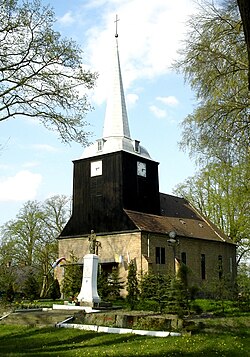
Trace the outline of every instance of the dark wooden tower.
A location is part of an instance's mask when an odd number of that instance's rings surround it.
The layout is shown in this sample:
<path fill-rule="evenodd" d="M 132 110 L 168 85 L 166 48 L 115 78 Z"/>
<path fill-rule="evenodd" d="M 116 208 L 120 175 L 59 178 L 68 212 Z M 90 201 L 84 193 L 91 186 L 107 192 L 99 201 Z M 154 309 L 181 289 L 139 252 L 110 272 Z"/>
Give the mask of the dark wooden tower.
<path fill-rule="evenodd" d="M 130 230 L 136 228 L 124 212 L 124 209 L 160 215 L 160 202 L 158 172 L 158 163 L 151 159 L 146 149 L 140 145 L 139 141 L 131 139 L 127 115 L 119 58 L 118 46 L 116 37 L 114 72 L 111 94 L 108 99 L 104 124 L 103 137 L 86 149 L 81 159 L 74 161 L 73 190 L 73 201 L 72 216 L 61 234 L 61 237 L 88 234 L 92 229 L 97 233 Z"/>
<path fill-rule="evenodd" d="M 123 151 L 119 151 L 90 158 L 82 159 L 74 161 L 73 200 L 72 216 L 62 233 L 61 236 L 88 234 L 92 228 L 97 232 L 103 232 L 127 230 L 134 228 L 122 209 L 127 209 L 147 213 L 160 214 L 160 204 L 158 180 L 158 163 L 154 161 Z"/>

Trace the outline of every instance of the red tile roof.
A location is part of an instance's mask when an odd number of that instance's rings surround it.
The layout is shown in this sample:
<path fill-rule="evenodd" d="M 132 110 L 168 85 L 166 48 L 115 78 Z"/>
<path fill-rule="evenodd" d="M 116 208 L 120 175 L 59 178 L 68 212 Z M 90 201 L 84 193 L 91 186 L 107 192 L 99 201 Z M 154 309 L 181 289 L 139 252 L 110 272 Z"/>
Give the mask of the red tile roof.
<path fill-rule="evenodd" d="M 231 239 L 229 238 L 199 212 L 185 199 L 174 196 L 163 194 L 161 194 L 161 210 L 162 214 L 161 216 L 132 211 L 130 210 L 125 210 L 126 213 L 139 230 L 148 232 L 161 233 L 165 234 L 171 231 L 175 231 L 179 237 L 189 237 L 207 240 L 218 241 L 222 242 L 233 243 Z"/>

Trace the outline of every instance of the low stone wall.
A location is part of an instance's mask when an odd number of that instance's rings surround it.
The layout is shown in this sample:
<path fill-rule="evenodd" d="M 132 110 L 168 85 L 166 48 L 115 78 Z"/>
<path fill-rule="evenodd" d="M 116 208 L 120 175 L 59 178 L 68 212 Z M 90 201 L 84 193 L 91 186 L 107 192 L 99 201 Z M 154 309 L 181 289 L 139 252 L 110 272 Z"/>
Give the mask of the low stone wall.
<path fill-rule="evenodd" d="M 111 327 L 140 329 L 141 328 L 151 330 L 158 330 L 169 331 L 182 330 L 186 324 L 183 320 L 174 315 L 167 315 L 143 314 L 135 314 L 123 312 L 123 313 L 106 312 L 104 313 L 95 313 L 87 314 L 81 311 L 74 314 L 74 318 L 73 323 L 92 325 L 106 326 Z"/>

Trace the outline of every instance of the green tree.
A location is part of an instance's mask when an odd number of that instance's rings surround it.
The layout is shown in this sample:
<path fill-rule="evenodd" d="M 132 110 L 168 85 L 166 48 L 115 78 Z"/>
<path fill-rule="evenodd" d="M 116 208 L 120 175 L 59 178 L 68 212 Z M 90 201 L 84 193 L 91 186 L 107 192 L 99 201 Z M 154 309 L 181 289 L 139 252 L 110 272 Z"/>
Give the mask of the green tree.
<path fill-rule="evenodd" d="M 184 184 L 177 187 L 176 193 L 181 194 L 201 210 L 204 215 L 217 225 L 236 242 L 239 244 L 238 261 L 248 252 L 250 247 L 249 240 L 250 227 L 249 222 L 249 207 L 250 187 L 249 183 L 250 169 L 249 151 L 250 139 L 250 122 L 249 118 L 250 98 L 247 86 L 248 78 L 248 58 L 242 22 L 236 0 L 229 0 L 216 6 L 214 2 L 201 1 L 200 12 L 191 18 L 189 22 L 189 31 L 181 52 L 181 58 L 176 64 L 176 68 L 182 72 L 196 94 L 198 104 L 192 114 L 188 115 L 183 122 L 183 133 L 181 147 L 189 150 L 191 156 L 196 157 L 200 171 L 195 176 L 188 179 Z"/>
<path fill-rule="evenodd" d="M 111 273 L 107 271 L 105 271 L 99 264 L 98 274 L 98 278 L 97 282 L 98 288 L 98 292 L 99 296 L 103 299 L 110 300 L 114 300 L 120 297 L 120 292 L 122 288 L 123 290 L 124 284 L 124 283 L 119 275 L 119 272 L 118 267 L 113 267 Z"/>
<path fill-rule="evenodd" d="M 239 265 L 237 277 L 238 293 L 239 293 L 238 298 L 240 308 L 246 311 L 249 311 L 250 301 L 250 269 L 249 264 L 245 263 L 242 263 Z"/>
<path fill-rule="evenodd" d="M 49 6 L 44 7 L 39 0 L 1 0 L 0 6 L 0 116 L 2 121 L 12 117 L 27 116 L 39 120 L 48 128 L 57 131 L 63 141 L 68 142 L 73 140 L 82 144 L 87 143 L 86 123 L 83 119 L 90 106 L 87 100 L 86 91 L 92 88 L 96 78 L 96 74 L 83 70 L 82 52 L 78 45 L 71 40 L 61 38 L 60 34 L 52 28 L 55 21 L 55 15 Z"/>
<path fill-rule="evenodd" d="M 120 292 L 122 288 L 123 290 L 124 284 L 124 283 L 119 275 L 119 271 L 118 267 L 113 267 L 112 270 L 111 274 L 108 276 L 109 294 L 109 299 L 114 300 L 120 297 Z"/>
<path fill-rule="evenodd" d="M 6 291 L 5 297 L 6 301 L 11 302 L 15 301 L 14 300 L 15 293 L 14 291 L 13 284 L 10 283 Z"/>
<path fill-rule="evenodd" d="M 222 230 L 227 235 L 232 238 L 233 241 L 238 244 L 238 263 L 249 254 L 250 250 L 250 191 L 248 182 L 250 175 L 250 165 L 246 165 L 246 163 L 234 165 L 222 162 L 220 163 L 211 163 L 201 169 L 198 174 L 187 179 L 183 184 L 179 184 L 175 189 L 175 193 L 188 199 L 188 201 L 200 210 L 203 214 L 206 217 Z"/>
<path fill-rule="evenodd" d="M 70 260 L 69 260 L 64 268 L 64 275 L 62 287 L 62 293 L 64 294 L 64 298 L 72 299 L 73 300 L 80 292 L 82 280 L 82 275 L 83 271 L 82 266 L 80 266 L 77 262 L 77 258 L 72 252 L 70 256 Z"/>
<path fill-rule="evenodd" d="M 140 285 L 140 298 L 142 301 L 149 300 L 155 301 L 157 303 L 159 312 L 162 312 L 164 308 L 166 305 L 168 294 L 169 296 L 168 290 L 170 286 L 171 280 L 170 278 L 165 275 L 159 274 L 154 274 L 153 272 L 149 272 L 147 273 L 146 273 L 141 276 Z"/>
<path fill-rule="evenodd" d="M 39 286 L 38 282 L 37 277 L 32 268 L 30 269 L 29 269 L 25 280 L 24 282 L 24 286 L 23 291 L 25 295 L 25 297 L 31 301 L 32 301 L 38 298 L 39 296 Z"/>
<path fill-rule="evenodd" d="M 98 295 L 99 295 L 101 299 L 108 299 L 110 291 L 110 286 L 108 280 L 108 272 L 101 268 L 101 265 L 99 265 L 98 270 L 97 285 Z"/>
<path fill-rule="evenodd" d="M 17 277 L 16 271 L 14 267 L 12 266 L 12 262 L 13 242 L 9 242 L 5 243 L 0 240 L 1 244 L 0 245 L 0 287 L 1 285 L 0 291 L 5 293 L 10 285 L 14 287 Z"/>
<path fill-rule="evenodd" d="M 236 1 L 230 0 L 216 7 L 213 2 L 202 2 L 200 12 L 191 18 L 188 24 L 190 28 L 180 53 L 180 59 L 176 64 L 176 68 L 182 72 L 196 94 L 198 104 L 192 114 L 188 115 L 183 122 L 182 147 L 189 149 L 192 154 L 201 159 L 215 158 L 219 156 L 221 160 L 223 155 L 229 156 L 237 161 L 248 153 L 250 140 L 250 126 L 249 115 L 250 99 L 247 87 L 248 75 L 248 60 L 244 37 L 243 28 Z"/>
<path fill-rule="evenodd" d="M 56 260 L 58 253 L 57 242 L 57 238 L 68 218 L 70 213 L 69 206 L 69 199 L 65 196 L 54 196 L 42 203 L 37 201 L 29 201 L 25 203 L 14 220 L 9 221 L 2 227 L 1 232 L 2 236 L 0 248 L 0 265 L 4 271 L 9 267 L 7 276 L 12 280 L 14 272 L 18 270 L 17 267 L 24 266 L 32 267 L 36 272 L 36 277 L 40 286 L 40 296 L 45 297 L 49 291 L 50 285 L 54 282 L 52 264 Z"/>
<path fill-rule="evenodd" d="M 59 283 L 57 279 L 54 279 L 52 284 L 51 285 L 49 290 L 49 294 L 50 298 L 52 298 L 54 300 L 59 299 L 61 296 L 60 287 Z"/>
<path fill-rule="evenodd" d="M 248 75 L 249 91 L 250 89 L 250 4 L 248 0 L 237 0 L 243 24 L 243 26 L 246 42 L 248 54 L 248 58 L 249 66 Z"/>
<path fill-rule="evenodd" d="M 128 267 L 127 286 L 127 293 L 128 293 L 126 298 L 131 310 L 133 310 L 135 306 L 138 301 L 139 295 L 139 284 L 137 276 L 137 270 L 134 261 L 131 261 Z"/>
<path fill-rule="evenodd" d="M 54 283 L 53 272 L 51 268 L 51 264 L 56 260 L 58 253 L 58 245 L 57 238 L 61 232 L 66 223 L 69 218 L 70 212 L 70 198 L 66 196 L 62 195 L 57 195 L 48 199 L 44 202 L 42 206 L 43 216 L 43 233 L 38 243 L 36 253 L 36 257 L 37 265 L 39 266 L 40 274 L 43 275 L 43 279 L 41 291 L 40 296 L 42 297 L 46 296 L 50 288 L 50 285 Z"/>
<path fill-rule="evenodd" d="M 40 203 L 36 201 L 27 201 L 23 206 L 17 215 L 17 218 L 6 223 L 3 227 L 2 231 L 3 235 L 2 238 L 2 242 L 7 248 L 7 246 L 11 247 L 12 264 L 16 265 L 22 263 L 26 265 L 31 266 L 34 264 L 36 247 L 37 247 L 38 243 L 42 238 L 42 230 L 44 215 L 42 211 Z"/>
<path fill-rule="evenodd" d="M 172 278 L 167 291 L 167 297 L 166 301 L 165 310 L 169 313 L 175 313 L 181 316 L 189 312 L 190 308 L 190 301 L 193 297 L 190 291 L 195 290 L 192 288 L 188 289 L 188 269 L 185 264 L 181 263 L 176 275 L 176 276 Z"/>

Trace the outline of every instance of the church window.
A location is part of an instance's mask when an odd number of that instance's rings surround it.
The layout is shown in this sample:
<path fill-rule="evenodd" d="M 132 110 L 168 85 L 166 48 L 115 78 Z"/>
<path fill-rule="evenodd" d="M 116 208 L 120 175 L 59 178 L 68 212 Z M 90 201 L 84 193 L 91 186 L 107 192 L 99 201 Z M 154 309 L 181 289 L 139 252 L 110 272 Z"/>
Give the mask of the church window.
<path fill-rule="evenodd" d="M 156 247 L 156 264 L 165 264 L 165 248 L 163 247 Z"/>
<path fill-rule="evenodd" d="M 98 148 L 97 149 L 98 151 L 102 151 L 103 147 L 103 140 L 101 139 L 97 141 Z"/>
<path fill-rule="evenodd" d="M 218 267 L 219 279 L 221 279 L 223 274 L 223 270 L 222 257 L 220 254 L 218 257 Z"/>
<path fill-rule="evenodd" d="M 206 263 L 205 254 L 201 254 L 201 276 L 202 280 L 205 280 L 206 278 Z"/>
<path fill-rule="evenodd" d="M 181 262 L 184 264 L 186 264 L 186 252 L 182 252 L 181 255 Z"/>
<path fill-rule="evenodd" d="M 96 176 L 98 177 L 93 177 L 91 180 L 90 191 L 91 197 L 95 197 L 102 196 L 103 188 L 103 183 L 102 176 Z"/>

